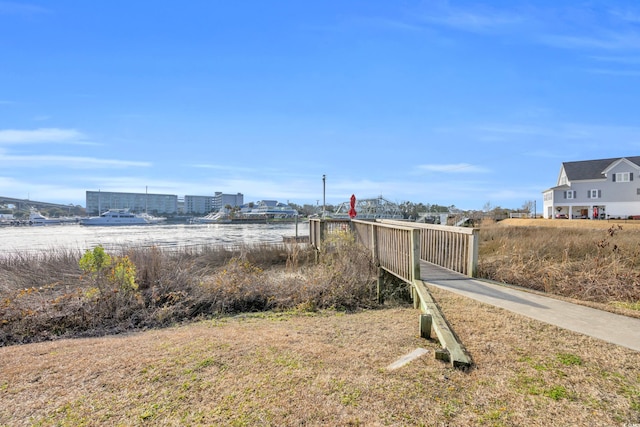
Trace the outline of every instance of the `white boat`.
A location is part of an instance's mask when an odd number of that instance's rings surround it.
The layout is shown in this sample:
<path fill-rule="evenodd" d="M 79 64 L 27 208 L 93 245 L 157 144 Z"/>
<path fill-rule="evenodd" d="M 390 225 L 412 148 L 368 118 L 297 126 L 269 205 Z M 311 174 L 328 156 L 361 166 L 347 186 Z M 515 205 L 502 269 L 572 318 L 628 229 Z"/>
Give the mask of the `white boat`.
<path fill-rule="evenodd" d="M 51 218 L 46 217 L 37 210 L 35 208 L 31 208 L 28 223 L 29 225 L 40 226 L 44 225 L 61 224 L 62 220 L 61 219 Z"/>
<path fill-rule="evenodd" d="M 135 214 L 128 211 L 128 209 L 110 209 L 96 217 L 83 218 L 80 222 L 81 225 L 90 226 L 111 226 L 134 225 L 144 225 L 153 224 L 153 223 L 149 216 Z"/>
<path fill-rule="evenodd" d="M 224 208 L 219 211 L 220 212 L 210 213 L 206 216 L 193 218 L 189 221 L 193 224 L 199 224 L 222 223 L 231 223 L 231 219 Z"/>
<path fill-rule="evenodd" d="M 139 214 L 139 216 L 145 219 L 150 224 L 157 224 L 162 223 L 166 221 L 166 217 L 159 217 L 153 216 L 145 212 L 146 213 Z"/>

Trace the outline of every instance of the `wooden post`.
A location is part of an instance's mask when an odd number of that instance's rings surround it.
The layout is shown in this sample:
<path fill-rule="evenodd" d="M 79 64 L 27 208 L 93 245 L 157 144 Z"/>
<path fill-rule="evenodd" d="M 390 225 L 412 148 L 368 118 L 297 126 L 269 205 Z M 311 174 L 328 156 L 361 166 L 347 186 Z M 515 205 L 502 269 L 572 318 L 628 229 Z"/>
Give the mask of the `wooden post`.
<path fill-rule="evenodd" d="M 315 258 L 316 264 L 320 262 L 321 249 L 325 235 L 326 227 L 326 223 L 324 219 L 321 219 L 317 221 L 318 228 L 316 238 L 317 241 L 315 251 Z"/>
<path fill-rule="evenodd" d="M 323 219 L 321 220 L 320 220 L 319 239 L 319 245 L 320 247 L 323 241 L 324 241 L 326 230 L 327 225 L 325 220 Z"/>
<path fill-rule="evenodd" d="M 373 261 L 377 266 L 379 263 L 378 250 L 377 243 L 378 245 L 377 232 L 377 228 L 375 224 L 371 224 L 370 228 L 371 232 L 371 245 L 372 257 Z"/>
<path fill-rule="evenodd" d="M 412 268 L 411 274 L 412 276 L 410 282 L 411 283 L 416 280 L 420 280 L 421 276 L 420 275 L 420 229 L 412 229 L 411 232 L 411 260 L 410 260 Z"/>
<path fill-rule="evenodd" d="M 429 314 L 421 314 L 420 317 L 420 336 L 425 339 L 430 339 L 431 337 L 432 321 L 432 316 Z"/>
<path fill-rule="evenodd" d="M 469 237 L 469 249 L 470 253 L 468 255 L 468 275 L 471 277 L 477 277 L 478 250 L 479 244 L 479 230 L 474 228 L 472 233 Z"/>
<path fill-rule="evenodd" d="M 378 304 L 384 304 L 384 290 L 385 286 L 384 282 L 385 272 L 383 268 L 379 267 L 378 266 L 378 271 L 377 292 L 377 298 Z"/>
<path fill-rule="evenodd" d="M 435 357 L 437 360 L 441 360 L 445 362 L 451 362 L 450 354 L 448 350 L 445 348 L 441 348 L 443 349 L 437 349 L 435 352 Z"/>

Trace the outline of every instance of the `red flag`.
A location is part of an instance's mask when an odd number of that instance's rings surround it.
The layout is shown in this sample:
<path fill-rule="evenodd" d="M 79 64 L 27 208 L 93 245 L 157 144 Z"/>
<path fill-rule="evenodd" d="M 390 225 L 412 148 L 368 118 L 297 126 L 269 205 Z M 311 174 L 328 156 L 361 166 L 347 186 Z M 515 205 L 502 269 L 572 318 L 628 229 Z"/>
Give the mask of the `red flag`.
<path fill-rule="evenodd" d="M 349 211 L 349 215 L 352 219 L 356 217 L 357 213 L 355 209 L 356 199 L 355 195 L 352 194 L 351 198 L 350 199 L 350 205 L 351 207 Z"/>

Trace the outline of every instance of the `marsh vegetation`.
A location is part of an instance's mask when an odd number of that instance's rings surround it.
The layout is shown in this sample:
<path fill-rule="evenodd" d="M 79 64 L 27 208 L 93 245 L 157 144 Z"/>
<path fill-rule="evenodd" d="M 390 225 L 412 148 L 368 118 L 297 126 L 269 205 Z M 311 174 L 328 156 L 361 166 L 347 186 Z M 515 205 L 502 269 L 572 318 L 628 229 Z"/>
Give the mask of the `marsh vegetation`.
<path fill-rule="evenodd" d="M 448 321 L 474 359 L 474 367 L 465 373 L 427 355 L 397 370 L 386 369 L 389 364 L 420 346 L 433 355 L 440 343 L 419 338 L 418 312 L 398 299 L 381 307 L 374 303 L 372 271 L 368 256 L 342 238 L 340 246 L 326 250 L 319 265 L 312 252 L 297 246 L 239 248 L 235 251 L 213 248 L 181 253 L 128 249 L 110 255 L 109 264 L 95 248 L 90 255 L 59 251 L 37 259 L 16 255 L 0 264 L 4 347 L 0 347 L 0 425 L 50 426 L 147 425 L 319 426 L 324 425 L 467 425 L 471 426 L 550 425 L 567 426 L 622 425 L 640 422 L 640 353 L 542 323 L 435 288 L 429 288 Z M 548 240 L 566 248 L 550 252 L 561 255 L 544 257 L 549 265 L 577 262 L 567 255 L 577 240 L 595 245 L 601 263 L 620 263 L 617 257 L 629 250 L 623 241 L 624 232 L 595 231 L 565 239 L 548 230 L 497 229 L 492 225 L 482 229 L 481 267 L 499 281 L 499 261 L 517 268 L 510 281 L 539 274 L 533 262 L 519 262 L 535 248 L 533 242 Z M 617 292 L 601 300 L 620 301 L 625 294 Z M 53 339 L 80 335 L 95 335 L 84 339 Z M 114 335 L 109 332 L 144 331 L 139 333 Z M 569 284 L 570 278 L 548 275 Z M 26 345 L 5 344 L 47 340 Z M 515 238 L 521 245 L 508 244 Z"/>
<path fill-rule="evenodd" d="M 339 235 L 329 240 L 316 264 L 314 251 L 304 245 L 247 245 L 232 249 L 216 246 L 167 251 L 156 248 L 123 248 L 116 253 L 107 253 L 100 246 L 84 253 L 67 250 L 51 251 L 35 255 L 18 253 L 0 258 L 0 346 L 74 336 L 88 336 L 165 326 L 205 317 L 269 311 L 334 309 L 352 311 L 375 306 L 375 269 L 368 254 L 347 235 Z M 553 227 L 518 227 L 489 222 L 480 228 L 479 277 L 564 297 L 640 316 L 640 230 L 617 225 L 604 229 Z"/>
<path fill-rule="evenodd" d="M 587 303 L 597 303 L 610 308 L 625 308 L 640 313 L 640 228 L 634 225 L 589 221 L 570 221 L 534 220 L 533 226 L 511 226 L 499 223 L 484 224 L 480 229 L 480 244 L 478 272 L 479 277 L 519 286 Z"/>

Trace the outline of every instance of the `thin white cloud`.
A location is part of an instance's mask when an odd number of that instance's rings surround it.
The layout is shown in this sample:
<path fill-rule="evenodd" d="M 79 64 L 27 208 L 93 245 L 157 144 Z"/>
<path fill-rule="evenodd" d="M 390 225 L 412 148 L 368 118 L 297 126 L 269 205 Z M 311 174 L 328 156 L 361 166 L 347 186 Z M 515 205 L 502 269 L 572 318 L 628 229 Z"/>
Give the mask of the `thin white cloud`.
<path fill-rule="evenodd" d="M 548 128 L 534 126 L 513 124 L 492 124 L 488 125 L 481 125 L 477 127 L 477 131 L 492 135 L 535 135 L 537 136 L 548 135 L 550 132 Z"/>
<path fill-rule="evenodd" d="M 189 164 L 185 167 L 225 172 L 229 175 L 239 175 L 243 176 L 247 174 L 251 174 L 254 176 L 258 174 L 265 177 L 291 177 L 295 179 L 297 177 L 305 177 L 309 174 L 303 173 L 296 169 L 277 167 L 268 167 L 263 164 L 260 168 L 234 165 L 206 164 Z"/>
<path fill-rule="evenodd" d="M 506 25 L 511 26 L 521 21 L 520 17 L 513 15 L 500 14 L 484 15 L 476 13 L 459 11 L 444 17 L 435 18 L 434 21 L 444 24 L 448 26 L 467 31 L 478 32 L 485 32 L 502 28 Z"/>
<path fill-rule="evenodd" d="M 350 21 L 351 24 L 385 30 L 395 30 L 415 32 L 422 31 L 424 30 L 424 26 L 406 21 L 392 19 L 385 17 L 379 17 L 377 18 L 361 18 Z"/>
<path fill-rule="evenodd" d="M 0 189 L 13 187 L 15 188 L 19 182 L 20 181 L 18 181 L 12 177 L 10 177 L 0 176 Z"/>
<path fill-rule="evenodd" d="M 630 126 L 583 124 L 584 123 L 551 123 L 544 126 L 534 126 L 514 124 L 491 124 L 475 126 L 470 128 L 469 132 L 475 134 L 479 134 L 481 140 L 490 140 L 499 141 L 508 140 L 515 143 L 520 139 L 526 140 L 531 137 L 544 138 L 551 141 L 592 140 L 600 141 L 617 140 L 624 141 L 628 143 L 640 140 L 640 127 Z"/>
<path fill-rule="evenodd" d="M 37 5 L 24 3 L 10 2 L 4 1 L 0 1 L 0 14 L 9 15 L 31 15 L 38 14 L 49 13 L 49 10 Z"/>
<path fill-rule="evenodd" d="M 489 172 L 489 169 L 479 166 L 466 163 L 459 163 L 455 164 L 431 164 L 419 165 L 418 169 L 422 171 L 432 172 L 451 173 L 485 173 Z"/>
<path fill-rule="evenodd" d="M 612 9 L 605 5 L 593 5 L 593 7 L 579 6 L 560 8 L 555 13 L 547 15 L 550 24 L 542 23 L 546 29 L 537 39 L 538 42 L 557 48 L 574 50 L 625 51 L 637 51 L 640 47 L 640 34 L 637 29 L 638 13 L 630 10 L 623 11 Z"/>
<path fill-rule="evenodd" d="M 613 17 L 632 24 L 636 24 L 640 23 L 640 12 L 631 10 L 623 10 L 615 9 L 610 11 L 610 15 Z"/>
<path fill-rule="evenodd" d="M 505 34 L 535 43 L 568 50 L 633 51 L 640 49 L 640 33 L 637 29 L 637 24 L 640 20 L 640 13 L 633 11 L 618 11 L 596 6 L 592 8 L 575 6 L 544 8 L 533 6 L 514 5 L 509 9 L 475 5 L 463 7 L 453 7 L 446 1 L 427 3 L 426 12 L 419 14 L 418 19 L 427 25 L 439 26 L 465 32 L 488 34 Z"/>
<path fill-rule="evenodd" d="M 640 56 L 590 56 L 589 58 L 596 61 L 603 62 L 613 63 L 617 64 L 640 65 Z"/>
<path fill-rule="evenodd" d="M 640 76 L 640 70 L 630 70 L 608 69 L 589 69 L 588 72 L 594 74 L 613 76 L 628 77 L 636 77 Z"/>
<path fill-rule="evenodd" d="M 20 130 L 10 129 L 0 130 L 0 144 L 19 144 L 42 143 L 51 143 L 49 142 L 64 143 L 77 142 L 85 139 L 85 135 L 74 129 L 44 128 L 32 130 Z"/>
<path fill-rule="evenodd" d="M 61 166 L 76 169 L 99 168 L 116 168 L 139 167 L 150 167 L 152 163 L 146 162 L 132 161 L 112 159 L 101 159 L 90 157 L 59 156 L 51 155 L 17 156 L 15 155 L 0 155 L 0 161 L 5 162 L 13 167 L 14 166 L 42 167 L 47 166 Z"/>
<path fill-rule="evenodd" d="M 213 164 L 193 164 L 188 167 L 203 169 L 207 169 L 219 171 L 236 172 L 255 172 L 255 168 L 243 167 L 225 165 Z"/>
<path fill-rule="evenodd" d="M 611 51 L 620 50 L 635 50 L 640 49 L 640 34 L 628 31 L 626 32 L 607 32 L 598 36 L 590 35 L 544 35 L 538 39 L 543 43 L 554 47 L 566 49 L 594 49 Z"/>
<path fill-rule="evenodd" d="M 515 28 L 526 20 L 524 16 L 518 13 L 502 11 L 485 7 L 479 7 L 457 8 L 451 7 L 447 4 L 438 4 L 428 3 L 429 10 L 420 16 L 421 21 L 430 24 L 434 24 L 452 28 L 463 31 L 480 33 L 500 31 L 506 28 Z"/>

